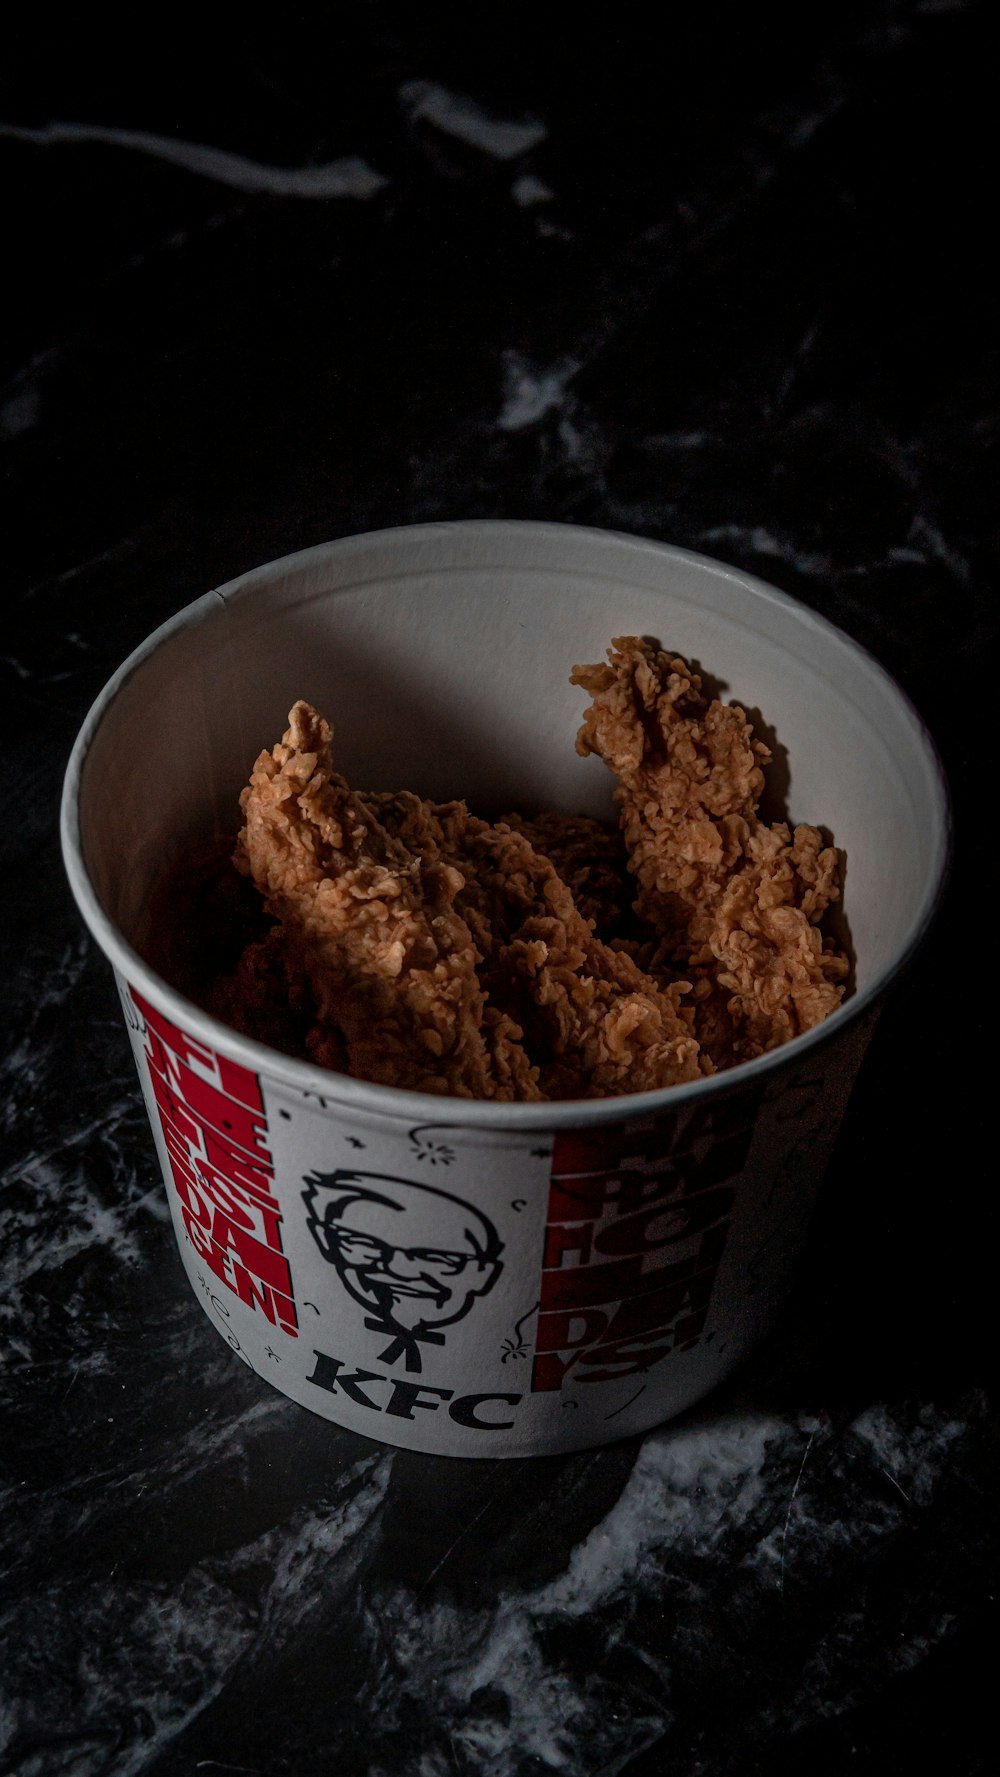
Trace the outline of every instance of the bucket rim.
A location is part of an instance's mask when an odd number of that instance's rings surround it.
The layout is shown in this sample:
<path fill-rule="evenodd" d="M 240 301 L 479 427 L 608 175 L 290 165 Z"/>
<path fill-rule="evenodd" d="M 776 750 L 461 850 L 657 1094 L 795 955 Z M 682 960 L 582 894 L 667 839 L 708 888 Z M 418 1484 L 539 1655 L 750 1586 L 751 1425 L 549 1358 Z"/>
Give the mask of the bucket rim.
<path fill-rule="evenodd" d="M 949 875 L 952 849 L 952 822 L 947 780 L 932 736 L 903 688 L 860 643 L 797 599 L 750 574 L 697 552 L 630 533 L 550 521 L 473 519 L 393 527 L 353 534 L 289 554 L 251 569 L 192 601 L 154 630 L 123 662 L 94 700 L 79 731 L 66 768 L 60 808 L 60 835 L 64 865 L 74 899 L 93 938 L 120 975 L 190 1035 L 293 1094 L 324 1098 L 329 1105 L 373 1118 L 515 1132 L 643 1122 L 758 1085 L 821 1050 L 876 1007 L 919 947 L 941 905 Z M 205 621 L 220 608 L 285 576 L 363 554 L 380 545 L 462 540 L 462 536 L 514 541 L 515 537 L 579 542 L 668 563 L 674 560 L 738 584 L 747 594 L 787 610 L 799 623 L 829 636 L 864 664 L 906 720 L 916 751 L 922 754 L 932 801 L 926 812 L 932 855 L 917 912 L 890 962 L 818 1026 L 765 1055 L 687 1084 L 607 1098 L 513 1103 L 458 1098 L 372 1084 L 294 1058 L 235 1031 L 189 1000 L 154 971 L 125 939 L 102 906 L 86 865 L 80 821 L 80 795 L 87 759 L 99 729 L 124 685 L 172 635 Z"/>

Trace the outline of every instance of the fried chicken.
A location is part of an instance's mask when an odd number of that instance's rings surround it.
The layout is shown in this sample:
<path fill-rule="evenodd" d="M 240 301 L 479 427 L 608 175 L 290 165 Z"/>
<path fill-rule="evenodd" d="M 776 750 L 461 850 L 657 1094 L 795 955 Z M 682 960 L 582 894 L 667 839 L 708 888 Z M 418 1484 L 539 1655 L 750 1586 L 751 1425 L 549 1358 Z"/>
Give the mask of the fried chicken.
<path fill-rule="evenodd" d="M 308 995 L 315 1015 L 307 1046 L 315 1059 L 379 1083 L 465 1097 L 496 1097 L 498 1085 L 484 1038 L 485 996 L 476 974 L 477 955 L 469 928 L 453 905 L 463 880 L 457 871 L 431 857 L 417 858 L 386 830 L 331 766 L 329 725 L 305 702 L 293 707 L 282 743 L 259 757 L 240 803 L 245 817 L 236 852 L 236 865 L 254 880 L 269 913 L 280 922 L 281 939 L 271 939 L 266 967 L 284 971 L 293 995 Z"/>
<path fill-rule="evenodd" d="M 638 637 L 616 639 L 604 665 L 577 666 L 571 680 L 592 694 L 576 749 L 599 755 L 617 776 L 618 832 L 587 817 L 551 813 L 486 822 L 460 802 L 434 803 L 412 793 L 358 793 L 333 769 L 330 726 L 305 702 L 295 704 L 282 743 L 259 757 L 241 801 L 244 820 L 233 861 L 258 889 L 271 929 L 253 926 L 240 908 L 242 955 L 213 985 L 209 1009 L 252 1037 L 362 1079 L 446 1095 L 520 1101 L 599 1097 L 670 1087 L 766 1052 L 820 1022 L 841 1000 L 848 964 L 818 925 L 839 894 L 840 857 L 813 826 L 762 822 L 757 811 L 769 756 L 740 707 L 709 698 L 689 663 Z"/>
<path fill-rule="evenodd" d="M 596 935 L 552 861 L 535 848 L 527 834 L 505 821 L 492 825 L 470 814 L 464 803 L 433 804 L 411 795 L 370 797 L 380 820 L 413 851 L 432 856 L 464 878 L 454 905 L 468 923 L 481 959 L 480 976 L 491 1004 L 522 1032 L 526 1051 L 539 1062 L 539 1083 L 543 1098 L 595 1097 L 660 1088 L 697 1078 L 712 1065 L 701 1058 L 684 1006 L 685 986 L 676 982 L 665 988 L 646 977 L 631 958 L 608 947 Z"/>
<path fill-rule="evenodd" d="M 591 922 L 598 937 L 608 942 L 630 934 L 638 935 L 632 915 L 635 886 L 628 869 L 628 856 L 620 830 L 590 817 L 547 812 L 528 819 L 515 812 L 503 816 L 504 823 L 527 837 L 535 850 L 548 859 L 570 891 L 581 914 Z"/>
<path fill-rule="evenodd" d="M 580 754 L 598 754 L 616 775 L 621 827 L 637 885 L 636 913 L 652 927 L 660 943 L 647 955 L 653 971 L 681 969 L 693 982 L 696 1032 L 719 1063 L 750 1059 L 813 1027 L 840 1003 L 848 961 L 816 928 L 827 907 L 839 897 L 839 856 L 813 826 L 765 825 L 756 815 L 770 751 L 754 737 L 743 709 L 704 696 L 700 678 L 686 662 L 637 637 L 620 637 L 609 651 L 609 665 L 577 666 L 570 679 L 593 695 L 576 743 Z"/>

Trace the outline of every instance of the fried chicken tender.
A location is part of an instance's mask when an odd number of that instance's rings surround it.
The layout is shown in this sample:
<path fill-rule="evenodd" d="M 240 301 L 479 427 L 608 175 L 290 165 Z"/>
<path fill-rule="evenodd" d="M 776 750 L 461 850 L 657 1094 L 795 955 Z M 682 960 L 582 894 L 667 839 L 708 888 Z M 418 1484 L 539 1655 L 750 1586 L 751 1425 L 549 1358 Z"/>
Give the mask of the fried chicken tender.
<path fill-rule="evenodd" d="M 700 677 L 685 661 L 636 636 L 615 639 L 606 664 L 575 666 L 570 679 L 593 696 L 577 738 L 578 753 L 599 755 L 616 775 L 621 826 L 638 890 L 635 909 L 660 939 L 648 959 L 653 971 L 681 968 L 694 983 L 695 1029 L 720 1065 L 760 1055 L 820 1022 L 841 1000 L 847 960 L 816 928 L 828 906 L 839 897 L 839 856 L 812 826 L 765 825 L 756 816 L 770 750 L 754 736 L 743 709 L 704 696 Z"/>
<path fill-rule="evenodd" d="M 635 892 L 634 881 L 628 873 L 628 857 L 620 831 L 590 817 L 547 812 L 528 819 L 515 812 L 503 815 L 504 824 L 527 837 L 536 851 L 547 857 L 569 889 L 581 914 L 592 924 L 597 935 L 607 943 L 626 934 L 633 926 L 631 911 Z"/>
<path fill-rule="evenodd" d="M 527 1052 L 539 1061 L 539 1082 L 543 1098 L 596 1097 L 660 1088 L 696 1079 L 712 1066 L 700 1053 L 684 1004 L 687 986 L 678 982 L 664 988 L 645 976 L 630 956 L 611 949 L 597 937 L 552 861 L 535 848 L 527 834 L 505 821 L 493 825 L 470 814 L 465 803 L 433 804 L 407 794 L 369 798 L 380 819 L 410 850 L 436 859 L 461 874 L 465 883 L 455 896 L 455 908 L 467 922 L 481 958 L 480 976 L 491 1004 L 522 1032 Z"/>
<path fill-rule="evenodd" d="M 241 802 L 245 822 L 237 844 L 236 865 L 254 880 L 269 913 L 280 922 L 282 937 L 270 940 L 267 967 L 283 969 L 294 994 L 308 992 L 316 1016 L 307 1041 L 313 1058 L 378 1083 L 464 1097 L 504 1096 L 484 1038 L 485 996 L 476 974 L 477 955 L 469 928 L 453 904 L 464 881 L 458 871 L 434 857 L 418 858 L 381 826 L 370 808 L 331 767 L 329 726 L 307 703 L 293 707 L 282 743 L 259 756 Z"/>

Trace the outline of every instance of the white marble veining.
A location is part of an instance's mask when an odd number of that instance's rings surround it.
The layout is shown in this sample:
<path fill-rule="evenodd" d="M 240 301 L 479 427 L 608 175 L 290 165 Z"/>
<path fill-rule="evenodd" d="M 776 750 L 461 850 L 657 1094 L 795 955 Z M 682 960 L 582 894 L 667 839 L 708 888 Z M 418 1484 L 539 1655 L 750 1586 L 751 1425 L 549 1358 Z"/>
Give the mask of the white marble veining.
<path fill-rule="evenodd" d="M 556 195 L 545 182 L 529 171 L 518 176 L 514 181 L 511 188 L 511 194 L 514 200 L 520 207 L 527 208 L 550 202 Z"/>
<path fill-rule="evenodd" d="M 927 1410 L 915 1418 L 884 1403 L 841 1430 L 825 1418 L 738 1417 L 654 1433 L 646 1439 L 620 1499 L 575 1549 L 564 1571 L 534 1590 L 508 1590 L 483 1609 L 466 1609 L 442 1597 L 430 1613 L 401 1591 L 369 1602 L 396 1682 L 413 1701 L 434 1692 L 439 1712 L 458 1712 L 451 1734 L 474 1768 L 493 1777 L 514 1777 L 529 1759 L 548 1772 L 617 1773 L 642 1748 L 662 1739 L 669 1750 L 677 1684 L 685 1681 L 699 1637 L 722 1626 L 709 1604 L 714 1590 L 737 1586 L 747 1624 L 781 1618 L 813 1576 L 873 1559 L 912 1514 L 927 1509 L 969 1427 L 961 1420 Z M 867 1646 L 862 1617 L 844 1644 L 845 1619 L 833 1612 L 797 1651 L 801 1679 L 790 1687 L 779 1718 L 792 1731 L 813 1717 L 815 1671 L 821 1667 L 828 1709 L 835 1712 L 864 1695 L 858 1655 L 871 1664 L 871 1682 L 910 1665 L 950 1628 L 947 1615 L 930 1618 L 919 1635 L 887 1650 Z M 578 1625 L 604 1649 L 582 1684 L 567 1674 L 551 1637 Z M 740 1729 L 753 1737 L 775 1730 L 778 1720 L 763 1683 L 759 1699 L 742 1699 Z M 654 1654 L 644 1643 L 639 1621 L 648 1610 L 673 1624 Z M 604 1671 L 616 1650 L 647 1671 L 649 1683 Z M 485 1690 L 505 1700 L 502 1719 L 476 1711 L 475 1698 Z"/>
<path fill-rule="evenodd" d="M 562 358 L 548 366 L 532 364 L 514 349 L 503 353 L 504 373 L 504 397 L 497 424 L 501 431 L 516 432 L 527 428 L 549 413 L 562 411 L 565 407 L 567 386 L 582 366 L 576 358 Z"/>
<path fill-rule="evenodd" d="M 148 132 L 103 126 L 54 121 L 36 129 L 0 122 L 0 136 L 44 147 L 60 145 L 98 144 L 142 154 L 177 165 L 194 174 L 245 192 L 304 199 L 368 198 L 386 187 L 389 181 L 359 156 L 345 156 L 326 163 L 291 168 L 266 164 L 244 155 L 204 144 L 187 142 Z"/>
<path fill-rule="evenodd" d="M 538 119 L 507 119 L 493 116 L 483 104 L 467 94 L 456 93 L 439 83 L 424 79 L 403 82 L 400 88 L 400 100 L 405 111 L 415 121 L 425 119 L 441 131 L 494 158 L 504 161 L 515 159 L 540 143 L 547 134 L 546 126 Z"/>

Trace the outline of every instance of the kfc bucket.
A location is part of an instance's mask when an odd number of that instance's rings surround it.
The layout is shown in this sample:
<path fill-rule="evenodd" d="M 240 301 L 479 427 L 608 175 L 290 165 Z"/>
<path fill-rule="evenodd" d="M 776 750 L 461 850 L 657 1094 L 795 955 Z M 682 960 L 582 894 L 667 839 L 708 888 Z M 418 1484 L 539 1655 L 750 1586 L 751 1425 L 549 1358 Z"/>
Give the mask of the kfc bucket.
<path fill-rule="evenodd" d="M 69 763 L 63 803 L 63 855 L 80 911 L 114 967 L 187 1275 L 208 1316 L 244 1363 L 295 1401 L 350 1429 L 410 1449 L 467 1456 L 517 1456 L 575 1449 L 637 1432 L 682 1410 L 715 1386 L 761 1337 L 789 1281 L 813 1199 L 886 985 L 919 941 L 939 893 L 947 851 L 947 802 L 933 748 L 905 698 L 872 659 L 815 614 L 765 584 L 715 562 L 635 538 L 558 525 L 477 521 L 400 529 L 345 539 L 267 565 L 198 600 L 157 632 L 117 672 L 88 717 Z M 611 814 L 612 779 L 600 761 L 573 751 L 584 702 L 568 675 L 622 634 L 647 635 L 704 666 L 731 699 L 762 716 L 788 764 L 783 792 L 790 820 L 823 824 L 847 858 L 843 912 L 854 969 L 849 997 L 824 1023 L 760 1058 L 664 1091 L 527 1104 L 434 1095 L 350 1078 L 239 1035 L 178 992 L 149 961 L 163 953 L 156 927 L 172 916 L 162 892 L 206 840 L 231 841 L 252 761 L 282 734 L 291 705 L 303 697 L 334 720 L 336 765 L 355 786 L 467 800 L 471 808 Z"/>

